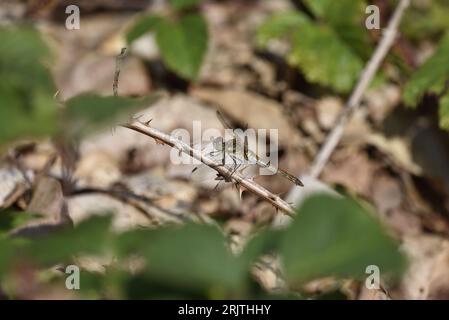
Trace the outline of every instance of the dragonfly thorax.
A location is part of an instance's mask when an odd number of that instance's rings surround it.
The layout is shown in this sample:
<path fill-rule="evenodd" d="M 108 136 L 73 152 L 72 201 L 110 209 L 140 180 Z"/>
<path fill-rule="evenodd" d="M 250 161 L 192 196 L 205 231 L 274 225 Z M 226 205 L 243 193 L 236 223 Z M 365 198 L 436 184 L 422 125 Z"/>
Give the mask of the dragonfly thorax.
<path fill-rule="evenodd" d="M 225 146 L 224 145 L 224 141 L 222 137 L 217 137 L 212 140 L 214 150 L 219 151 L 223 151 Z"/>

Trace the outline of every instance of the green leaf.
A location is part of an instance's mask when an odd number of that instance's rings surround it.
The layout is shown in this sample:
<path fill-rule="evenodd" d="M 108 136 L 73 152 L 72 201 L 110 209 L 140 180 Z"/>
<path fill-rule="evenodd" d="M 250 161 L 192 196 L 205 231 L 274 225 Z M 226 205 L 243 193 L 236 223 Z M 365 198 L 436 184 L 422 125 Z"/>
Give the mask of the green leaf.
<path fill-rule="evenodd" d="M 355 25 L 361 23 L 365 13 L 366 1 L 362 0 L 341 0 L 337 1 L 331 0 L 305 0 L 305 2 L 309 8 L 310 8 L 314 15 L 322 19 L 328 23 L 335 26 L 348 25 Z"/>
<path fill-rule="evenodd" d="M 58 263 L 69 262 L 73 256 L 81 254 L 102 254 L 112 249 L 112 245 L 110 228 L 111 220 L 111 216 L 99 216 L 97 215 L 82 222 L 74 228 L 68 228 L 31 240 L 23 238 L 10 238 L 0 239 L 0 276 L 7 272 L 18 263 L 29 262 L 46 267 Z"/>
<path fill-rule="evenodd" d="M 46 44 L 38 32 L 31 28 L 15 28 L 11 27 L 7 28 L 0 28 L 0 68 L 2 75 L 9 82 L 1 81 L 2 86 L 9 85 L 29 87 L 33 87 L 37 86 L 49 89 L 54 89 L 51 76 L 46 66 L 51 60 L 50 52 Z"/>
<path fill-rule="evenodd" d="M 179 228 L 163 228 L 155 230 L 148 230 L 132 231 L 123 235 L 118 241 L 118 250 L 122 255 L 132 252 L 139 253 L 146 257 L 147 263 L 146 275 L 152 282 L 157 281 L 169 287 L 186 289 L 198 293 L 209 293 L 216 298 L 224 298 L 227 293 L 234 292 L 245 285 L 245 277 L 249 271 L 225 248 L 226 239 L 216 227 L 202 225 L 190 224 Z"/>
<path fill-rule="evenodd" d="M 53 96 L 56 91 L 49 71 L 45 65 L 50 61 L 50 53 L 45 43 L 37 31 L 30 28 L 11 28 L 0 28 L 0 73 L 2 77 L 0 84 L 0 144 L 16 139 L 27 137 L 36 137 L 54 133 L 57 128 L 57 109 L 56 102 Z"/>
<path fill-rule="evenodd" d="M 179 10 L 194 6 L 199 4 L 202 0 L 169 0 L 170 4 L 172 5 L 174 9 Z"/>
<path fill-rule="evenodd" d="M 268 254 L 273 253 L 277 251 L 279 247 L 279 243 L 282 236 L 282 230 L 265 229 L 259 232 L 249 239 L 239 256 L 240 262 L 248 267 L 246 268 L 250 268 L 252 263 L 254 263 L 258 258 L 264 254 Z"/>
<path fill-rule="evenodd" d="M 181 18 L 176 22 L 165 19 L 158 24 L 157 29 L 156 40 L 164 61 L 167 66 L 181 76 L 191 80 L 195 80 L 199 72 L 207 49 L 208 41 L 208 33 L 207 24 L 203 17 L 195 14 L 191 14 Z"/>
<path fill-rule="evenodd" d="M 308 81 L 331 87 L 338 92 L 348 92 L 357 80 L 363 67 L 362 54 L 366 50 L 367 46 L 360 37 L 360 25 L 354 25 L 350 28 L 346 25 L 341 28 L 347 42 L 343 40 L 342 36 L 329 26 L 317 24 L 300 12 L 288 11 L 273 15 L 259 27 L 257 38 L 258 43 L 263 46 L 267 45 L 269 40 L 276 38 L 287 38 L 291 46 L 288 56 L 288 60 L 291 65 L 299 67 L 304 73 Z"/>
<path fill-rule="evenodd" d="M 284 38 L 290 36 L 294 32 L 300 28 L 305 24 L 310 21 L 309 18 L 300 12 L 294 11 L 288 11 L 284 12 L 277 13 L 268 18 L 257 30 L 257 43 L 261 46 L 266 46 L 270 40 L 278 38 Z"/>
<path fill-rule="evenodd" d="M 0 211 L 0 237 L 5 236 L 12 230 L 16 228 L 37 217 L 37 215 L 32 213 L 27 212 L 17 211 L 8 209 Z"/>
<path fill-rule="evenodd" d="M 318 83 L 322 85 L 329 86 L 340 92 L 348 92 L 356 82 L 363 67 L 363 61 L 343 42 L 339 38 L 330 28 L 323 26 L 318 26 L 310 23 L 302 26 L 302 28 L 293 35 L 293 48 L 289 56 L 289 62 L 293 65 L 299 66 L 304 72 L 305 76 L 309 81 Z"/>
<path fill-rule="evenodd" d="M 377 265 L 380 269 L 381 275 L 395 275 L 402 270 L 405 261 L 399 252 L 396 244 L 385 232 L 379 222 L 372 217 L 370 213 L 353 201 L 348 199 L 339 199 L 328 196 L 315 196 L 308 199 L 298 211 L 298 215 L 286 230 L 281 240 L 280 251 L 284 264 L 286 276 L 290 283 L 295 284 L 326 276 L 349 277 L 361 277 L 366 276 L 365 271 L 368 265 Z"/>
<path fill-rule="evenodd" d="M 81 254 L 101 254 L 112 248 L 108 247 L 112 244 L 110 228 L 111 222 L 111 216 L 107 215 L 95 215 L 87 220 L 83 221 L 73 229 L 65 229 L 32 241 L 29 245 L 25 247 L 25 255 L 42 264 L 52 264 L 67 261 L 73 256 Z"/>
<path fill-rule="evenodd" d="M 403 97 L 406 104 L 410 106 L 416 106 L 422 98 L 423 95 L 427 92 L 437 94 L 441 94 L 445 88 L 445 85 L 449 78 L 449 34 L 448 32 L 441 41 L 436 51 L 412 76 L 405 86 Z"/>
<path fill-rule="evenodd" d="M 143 106 L 147 106 L 155 102 L 158 97 L 155 95 L 137 99 L 117 96 L 101 96 L 93 94 L 83 94 L 70 99 L 66 103 L 66 109 L 64 113 L 67 125 L 65 129 L 70 136 L 79 136 L 110 125 L 116 125 L 122 123 Z"/>
<path fill-rule="evenodd" d="M 176 284 L 165 280 L 165 278 L 149 277 L 145 273 L 141 273 L 134 276 L 126 278 L 122 286 L 125 296 L 129 299 L 152 299 L 163 300 L 170 299 L 183 300 L 187 299 L 204 300 L 214 298 L 206 291 L 191 290 L 191 288 Z"/>
<path fill-rule="evenodd" d="M 131 43 L 146 33 L 150 31 L 155 31 L 162 18 L 158 16 L 154 15 L 147 15 L 137 20 L 127 33 L 126 35 L 127 43 Z"/>
<path fill-rule="evenodd" d="M 362 0 L 341 0 L 337 1 L 331 0 L 307 0 L 305 1 L 315 15 L 320 18 L 322 22 L 329 26 L 338 35 L 339 39 L 343 42 L 362 58 L 367 60 L 371 55 L 372 48 L 369 44 L 369 36 L 364 24 L 366 17 L 365 10 L 367 6 L 366 1 Z"/>
<path fill-rule="evenodd" d="M 449 94 L 447 93 L 440 99 L 439 104 L 439 124 L 442 129 L 449 130 Z"/>
<path fill-rule="evenodd" d="M 20 239 L 0 238 L 0 278 L 4 277 L 4 274 L 11 270 L 14 265 L 14 262 L 19 258 L 23 258 L 19 254 L 19 250 L 24 244 L 28 244 L 27 240 Z"/>
<path fill-rule="evenodd" d="M 449 14 L 449 2 L 446 0 L 432 0 L 434 1 L 422 2 L 411 1 L 410 7 L 407 11 L 402 20 L 400 29 L 402 34 L 404 34 L 406 39 L 417 42 L 426 39 L 433 39 L 449 29 L 449 19 L 446 18 Z"/>

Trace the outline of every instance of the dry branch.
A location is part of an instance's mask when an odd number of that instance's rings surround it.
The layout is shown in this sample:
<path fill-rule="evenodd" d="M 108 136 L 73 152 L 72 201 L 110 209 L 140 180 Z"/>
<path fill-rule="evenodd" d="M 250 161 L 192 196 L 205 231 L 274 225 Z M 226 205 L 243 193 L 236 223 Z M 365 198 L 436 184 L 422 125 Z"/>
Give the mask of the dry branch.
<path fill-rule="evenodd" d="M 294 211 L 292 207 L 278 196 L 273 194 L 252 180 L 244 177 L 223 165 L 219 162 L 215 161 L 211 158 L 204 155 L 201 151 L 196 149 L 174 137 L 149 126 L 149 124 L 135 120 L 130 123 L 123 126 L 151 137 L 157 141 L 163 143 L 184 153 L 200 161 L 216 171 L 222 176 L 230 180 L 234 181 L 236 185 L 249 191 L 255 194 L 269 202 L 276 208 L 289 215 L 293 215 Z"/>

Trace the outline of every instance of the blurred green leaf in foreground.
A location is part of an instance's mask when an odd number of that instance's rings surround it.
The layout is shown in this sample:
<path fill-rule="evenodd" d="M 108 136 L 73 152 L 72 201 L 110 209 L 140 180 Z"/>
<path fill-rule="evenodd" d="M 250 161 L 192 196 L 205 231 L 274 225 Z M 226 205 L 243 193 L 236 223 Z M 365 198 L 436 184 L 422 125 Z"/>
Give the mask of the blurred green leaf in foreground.
<path fill-rule="evenodd" d="M 398 275 L 404 267 L 404 257 L 399 253 L 397 245 L 386 233 L 380 223 L 358 204 L 348 199 L 338 199 L 327 196 L 315 196 L 306 201 L 291 224 L 284 230 L 263 230 L 247 243 L 241 254 L 232 254 L 226 246 L 226 238 L 216 226 L 190 224 L 183 226 L 133 230 L 118 234 L 110 231 L 110 219 L 106 217 L 94 217 L 81 223 L 74 229 L 68 229 L 30 241 L 21 241 L 6 239 L 0 241 L 0 270 L 3 276 L 20 261 L 31 261 L 45 269 L 59 262 L 69 263 L 73 257 L 81 255 L 113 255 L 117 264 L 108 266 L 104 275 L 85 274 L 87 283 L 81 292 L 97 290 L 108 297 L 107 288 L 114 287 L 122 298 L 194 297 L 199 298 L 255 298 L 261 291 L 254 290 L 250 274 L 251 265 L 263 254 L 272 253 L 280 255 L 288 285 L 293 289 L 310 280 L 330 276 L 364 279 L 367 265 L 377 265 L 380 269 L 382 278 L 388 280 L 390 276 Z M 125 272 L 124 262 L 141 257 L 140 268 L 133 272 Z"/>
<path fill-rule="evenodd" d="M 138 252 L 145 258 L 148 268 L 145 272 L 145 278 L 153 283 L 157 283 L 161 286 L 166 286 L 182 292 L 187 290 L 193 294 L 198 295 L 203 294 L 212 298 L 224 298 L 234 296 L 245 289 L 248 274 L 248 270 L 226 247 L 226 241 L 224 236 L 218 228 L 211 226 L 190 224 L 179 228 L 173 227 L 142 231 L 132 231 L 121 236 L 118 240 L 121 251 L 127 255 L 131 252 Z"/>
<path fill-rule="evenodd" d="M 64 111 L 64 121 L 66 125 L 64 129 L 66 133 L 69 137 L 79 137 L 108 126 L 114 126 L 122 124 L 129 119 L 130 116 L 143 107 L 147 107 L 158 99 L 157 94 L 139 98 L 132 98 L 116 96 L 101 96 L 90 93 L 86 93 L 72 98 L 66 101 L 66 107 Z"/>
<path fill-rule="evenodd" d="M 0 29 L 0 73 L 1 77 L 0 86 L 0 144 L 21 138 L 37 137 L 53 133 L 57 130 L 57 104 L 54 98 L 56 91 L 52 78 L 47 66 L 50 61 L 50 51 L 38 32 L 30 28 L 23 28 L 9 27 Z"/>
<path fill-rule="evenodd" d="M 51 58 L 50 51 L 38 31 L 30 28 L 0 28 L 0 74 L 2 78 L 0 85 L 0 145 L 24 138 L 38 138 L 46 136 L 54 136 L 63 132 L 67 137 L 77 138 L 107 125 L 113 126 L 125 121 L 137 110 L 152 103 L 157 99 L 156 95 L 141 98 L 105 97 L 92 94 L 85 94 L 71 98 L 65 104 L 57 102 L 55 97 L 56 91 L 51 73 L 47 67 Z"/>
<path fill-rule="evenodd" d="M 302 283 L 306 281 L 326 276 L 347 277 L 362 279 L 365 275 L 366 266 L 377 265 L 384 276 L 388 275 L 397 276 L 402 270 L 405 262 L 398 250 L 397 244 L 387 234 L 379 222 L 373 217 L 371 213 L 352 200 L 348 199 L 325 196 L 315 196 L 308 199 L 298 210 L 298 215 L 282 236 L 280 246 L 280 253 L 284 263 L 286 276 L 290 283 Z"/>
<path fill-rule="evenodd" d="M 170 4 L 176 9 L 178 10 L 188 8 L 198 4 L 203 0 L 169 0 Z"/>

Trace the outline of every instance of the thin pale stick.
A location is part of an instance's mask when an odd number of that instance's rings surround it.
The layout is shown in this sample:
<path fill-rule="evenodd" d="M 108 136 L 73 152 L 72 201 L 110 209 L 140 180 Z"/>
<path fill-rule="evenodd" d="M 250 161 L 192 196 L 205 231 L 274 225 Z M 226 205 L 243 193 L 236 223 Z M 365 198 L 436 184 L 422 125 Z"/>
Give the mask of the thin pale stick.
<path fill-rule="evenodd" d="M 125 56 L 126 52 L 126 48 L 122 48 L 120 53 L 116 58 L 116 66 L 114 75 L 113 88 L 113 92 L 114 96 L 117 96 L 118 94 L 118 89 L 119 79 L 121 68 L 121 64 Z"/>
<path fill-rule="evenodd" d="M 410 0 L 401 0 L 389 22 L 388 26 L 385 30 L 383 36 L 376 49 L 362 73 L 357 84 L 352 93 L 345 107 L 339 116 L 333 129 L 327 137 L 311 167 L 310 175 L 315 178 L 319 177 L 334 150 L 338 144 L 342 136 L 345 127 L 349 121 L 353 111 L 358 107 L 365 91 L 372 80 L 381 63 L 389 51 L 395 40 L 398 33 L 399 24 L 404 12 L 410 3 Z"/>

